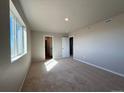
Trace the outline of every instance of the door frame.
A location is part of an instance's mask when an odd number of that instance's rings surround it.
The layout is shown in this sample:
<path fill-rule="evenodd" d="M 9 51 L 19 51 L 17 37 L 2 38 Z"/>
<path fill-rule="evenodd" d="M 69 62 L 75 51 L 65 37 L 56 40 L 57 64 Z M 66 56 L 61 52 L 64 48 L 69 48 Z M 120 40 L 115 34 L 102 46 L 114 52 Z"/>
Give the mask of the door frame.
<path fill-rule="evenodd" d="M 73 56 L 71 57 L 74 57 L 74 35 L 70 35 L 72 36 L 69 36 L 69 55 L 71 58 L 70 53 L 70 38 L 73 38 Z"/>
<path fill-rule="evenodd" d="M 43 35 L 43 50 L 44 60 L 46 60 L 45 51 L 45 38 L 47 37 L 51 37 L 52 39 L 52 60 L 54 57 L 54 36 L 50 35 Z"/>

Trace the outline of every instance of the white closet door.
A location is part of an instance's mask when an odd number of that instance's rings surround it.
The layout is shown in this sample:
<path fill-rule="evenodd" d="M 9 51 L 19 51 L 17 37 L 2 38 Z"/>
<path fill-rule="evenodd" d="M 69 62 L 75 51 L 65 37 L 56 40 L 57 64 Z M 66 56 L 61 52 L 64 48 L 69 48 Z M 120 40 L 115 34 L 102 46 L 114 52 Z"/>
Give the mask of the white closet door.
<path fill-rule="evenodd" d="M 62 37 L 62 56 L 63 58 L 68 57 L 69 57 L 69 38 L 67 37 Z"/>

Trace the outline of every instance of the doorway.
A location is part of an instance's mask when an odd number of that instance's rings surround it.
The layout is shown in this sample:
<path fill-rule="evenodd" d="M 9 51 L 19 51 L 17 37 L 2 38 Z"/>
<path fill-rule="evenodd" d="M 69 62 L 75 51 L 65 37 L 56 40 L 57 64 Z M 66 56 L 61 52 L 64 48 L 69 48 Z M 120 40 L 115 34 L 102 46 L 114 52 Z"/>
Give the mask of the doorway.
<path fill-rule="evenodd" d="M 46 36 L 45 39 L 45 59 L 52 59 L 53 58 L 52 51 L 52 37 L 50 37 Z"/>
<path fill-rule="evenodd" d="M 73 56 L 73 37 L 71 37 L 70 36 L 69 41 L 70 52 L 70 56 L 74 57 Z"/>

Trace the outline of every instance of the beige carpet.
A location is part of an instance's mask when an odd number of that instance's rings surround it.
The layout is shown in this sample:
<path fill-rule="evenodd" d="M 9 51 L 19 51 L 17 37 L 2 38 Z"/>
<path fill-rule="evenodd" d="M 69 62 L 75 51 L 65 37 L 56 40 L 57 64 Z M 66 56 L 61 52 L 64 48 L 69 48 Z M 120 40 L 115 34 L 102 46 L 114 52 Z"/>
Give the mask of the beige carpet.
<path fill-rule="evenodd" d="M 67 58 L 69 59 L 50 60 L 45 62 L 38 62 L 32 63 L 28 74 L 22 89 L 22 91 L 31 91 L 36 92 L 38 91 L 43 92 L 47 91 L 48 92 L 58 92 L 58 91 L 62 92 L 66 92 L 77 91 L 77 92 L 82 91 L 103 91 L 124 91 L 124 78 L 118 76 L 113 74 L 96 68 L 80 62 L 76 61 L 71 58 Z"/>

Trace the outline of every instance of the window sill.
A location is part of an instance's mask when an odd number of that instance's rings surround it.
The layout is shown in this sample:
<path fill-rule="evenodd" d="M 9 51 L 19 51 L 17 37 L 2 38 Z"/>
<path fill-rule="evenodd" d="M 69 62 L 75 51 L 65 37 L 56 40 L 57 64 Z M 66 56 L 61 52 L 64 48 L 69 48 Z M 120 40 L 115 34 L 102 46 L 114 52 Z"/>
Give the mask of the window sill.
<path fill-rule="evenodd" d="M 15 57 L 11 59 L 11 63 L 13 63 L 28 53 L 26 52 L 22 54 L 17 56 L 18 57 Z"/>

